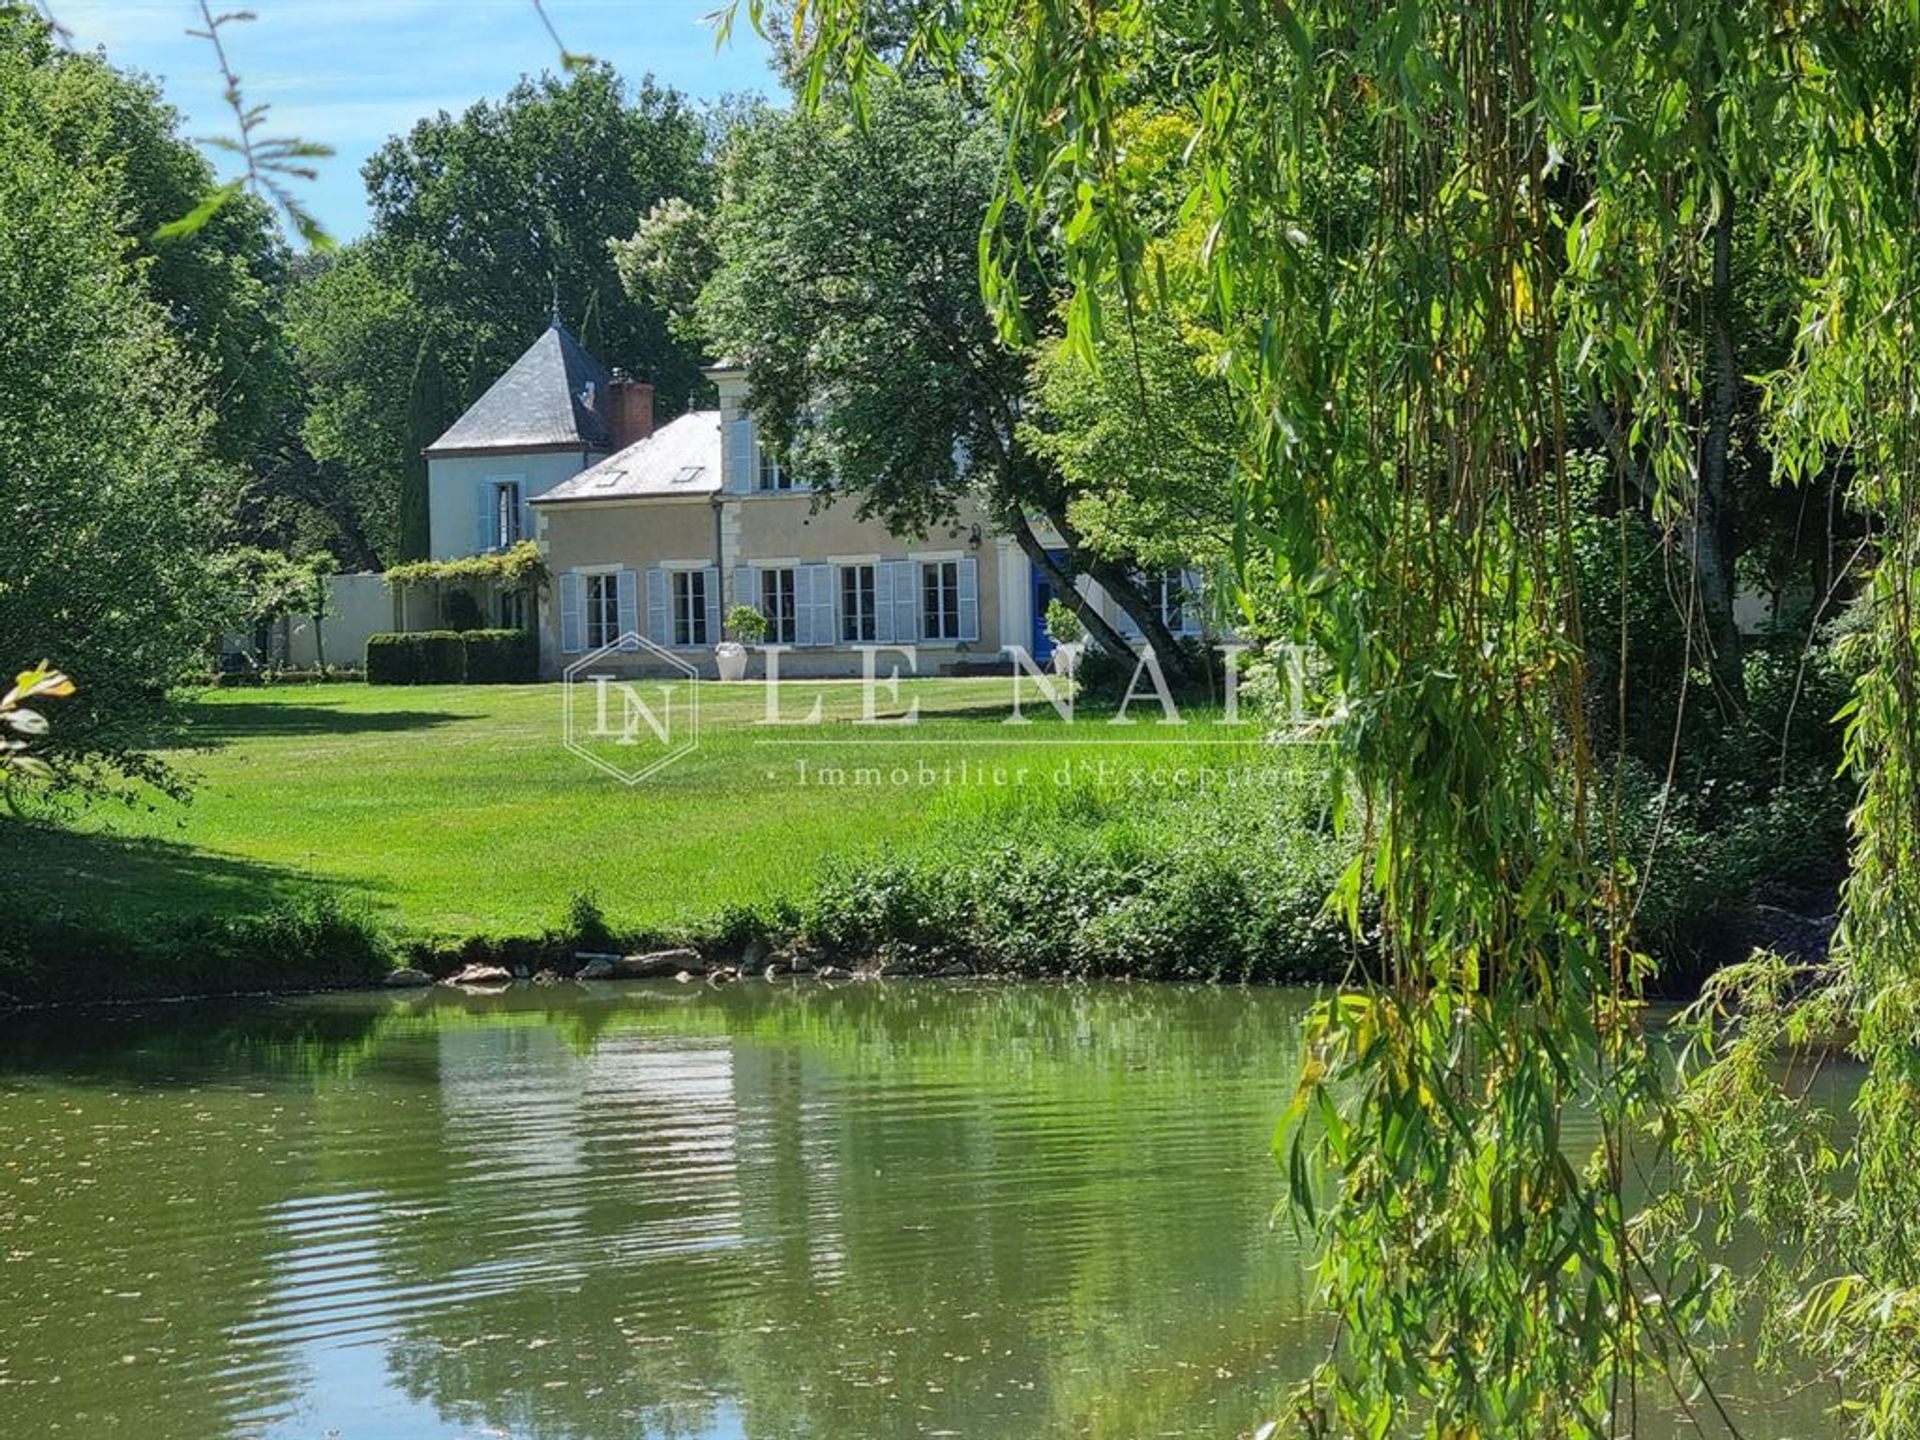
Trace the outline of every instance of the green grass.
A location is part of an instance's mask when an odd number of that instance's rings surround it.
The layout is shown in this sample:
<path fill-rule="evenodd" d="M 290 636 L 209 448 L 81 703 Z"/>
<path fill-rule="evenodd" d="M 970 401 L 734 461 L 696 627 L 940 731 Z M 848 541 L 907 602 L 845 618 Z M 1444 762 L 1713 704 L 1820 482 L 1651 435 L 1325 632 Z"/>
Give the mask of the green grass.
<path fill-rule="evenodd" d="M 701 738 L 696 751 L 629 789 L 562 747 L 559 685 L 399 688 L 338 685 L 210 692 L 189 706 L 192 745 L 166 757 L 195 781 L 191 804 L 83 815 L 63 829 L 0 824 L 0 856 L 20 897 L 127 929 L 170 917 L 255 914 L 269 903 L 322 891 L 344 896 L 400 935 L 418 938 L 528 936 L 559 923 L 571 895 L 593 892 L 615 928 L 661 932 L 693 926 L 727 907 L 762 907 L 805 896 L 831 861 L 884 863 L 932 853 L 954 836 L 1020 830 L 1023 816 L 1073 817 L 1057 779 L 1071 768 L 1070 793 L 1120 797 L 1199 784 L 1201 771 L 1258 762 L 1254 746 L 1201 716 L 1179 731 L 1157 725 L 1151 704 L 1129 730 L 1083 721 L 1068 732 L 1042 703 L 1031 726 L 1004 725 L 1011 686 L 1007 680 L 928 680 L 903 684 L 900 702 L 919 701 L 921 723 L 902 728 L 858 726 L 862 690 L 853 683 L 791 682 L 782 702 L 791 716 L 823 696 L 821 728 L 767 731 L 760 685 L 703 686 Z M 853 784 L 855 770 L 879 771 L 908 770 L 912 784 Z M 818 766 L 845 770 L 847 784 L 819 784 Z"/>

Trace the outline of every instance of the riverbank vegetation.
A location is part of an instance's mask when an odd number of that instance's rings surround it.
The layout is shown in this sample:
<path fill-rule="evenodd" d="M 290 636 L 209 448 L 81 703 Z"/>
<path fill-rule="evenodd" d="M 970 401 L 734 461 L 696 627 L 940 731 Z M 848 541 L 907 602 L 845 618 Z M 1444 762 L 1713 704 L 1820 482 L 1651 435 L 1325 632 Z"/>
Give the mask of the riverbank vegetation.
<path fill-rule="evenodd" d="M 192 803 L 5 827 L 11 930 L 0 988 L 30 999 L 303 986 L 372 978 L 407 951 L 570 955 L 569 896 L 591 896 L 601 924 L 624 946 L 691 940 L 727 952 L 797 943 L 844 962 L 954 960 L 1004 973 L 1223 979 L 1334 979 L 1353 949 L 1323 901 L 1342 864 L 1330 833 L 1330 806 L 1312 750 L 1263 745 L 1259 724 L 1224 725 L 1218 712 L 1189 707 L 1183 727 L 1162 727 L 1157 704 L 1131 706 L 1135 726 L 1111 726 L 1112 707 L 1080 711 L 1070 729 L 1025 686 L 1022 726 L 1012 726 L 1009 680 L 905 682 L 897 706 L 919 708 L 914 726 L 857 726 L 865 699 L 856 683 L 791 684 L 781 703 L 799 715 L 819 696 L 823 727 L 767 730 L 762 686 L 707 687 L 698 748 L 640 786 L 623 788 L 561 745 L 559 686 L 477 686 L 403 690 L 339 684 L 209 692 L 187 709 L 181 746 L 165 758 L 195 785 Z"/>
<path fill-rule="evenodd" d="M 839 964 L 921 969 L 957 962 L 987 973 L 1225 981 L 1333 981 L 1363 972 L 1373 944 L 1370 913 L 1357 934 L 1327 905 L 1355 850 L 1336 834 L 1327 756 L 1315 745 L 1268 745 L 1266 721 L 1225 727 L 1217 710 L 1187 706 L 1179 729 L 1158 726 L 1159 706 L 1134 701 L 1135 727 L 1112 727 L 1113 702 L 1085 704 L 1069 729 L 1024 686 L 1024 726 L 1012 727 L 1009 680 L 907 681 L 897 705 L 919 707 L 912 728 L 856 726 L 864 702 L 857 684 L 793 682 L 781 703 L 791 715 L 822 699 L 822 728 L 768 731 L 761 686 L 706 687 L 699 748 L 638 787 L 619 786 L 560 743 L 560 687 L 298 685 L 207 692 L 185 707 L 176 745 L 160 757 L 193 786 L 193 800 L 75 814 L 58 808 L 0 829 L 0 859 L 10 875 L 0 989 L 26 999 L 79 999 L 368 983 L 405 959 L 447 968 L 458 958 L 564 965 L 575 950 L 692 943 L 730 958 L 795 946 Z M 1745 947 L 1764 920 L 1753 901 L 1819 916 L 1829 875 L 1806 865 L 1811 831 L 1838 826 L 1828 790 L 1811 781 L 1717 814 L 1638 769 L 1634 844 L 1667 850 L 1642 918 L 1678 990 Z M 574 896 L 591 898 L 595 935 L 567 914 Z"/>

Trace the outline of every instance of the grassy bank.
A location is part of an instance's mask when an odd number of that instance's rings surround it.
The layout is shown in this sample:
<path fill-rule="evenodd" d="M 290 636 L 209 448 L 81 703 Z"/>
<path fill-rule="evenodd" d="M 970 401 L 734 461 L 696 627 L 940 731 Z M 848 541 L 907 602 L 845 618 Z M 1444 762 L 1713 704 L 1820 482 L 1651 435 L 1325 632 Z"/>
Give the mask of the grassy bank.
<path fill-rule="evenodd" d="M 191 805 L 82 816 L 61 825 L 0 825 L 12 936 L 0 949 L 0 988 L 28 998 L 350 982 L 377 974 L 407 951 L 564 949 L 571 898 L 590 894 L 620 942 L 690 938 L 718 947 L 796 938 L 826 954 L 918 960 L 937 955 L 1019 972 L 1304 979 L 1338 967 L 1344 950 L 1318 909 L 1336 866 L 1310 758 L 1268 747 L 1200 712 L 1179 728 L 1160 726 L 1150 706 L 1125 728 L 1086 715 L 1071 729 L 1027 696 L 1031 724 L 1010 727 L 1007 680 L 929 680 L 904 684 L 893 710 L 918 705 L 915 725 L 861 725 L 862 690 L 847 683 L 794 684 L 782 700 L 789 716 L 821 701 L 820 726 L 768 730 L 761 686 L 703 687 L 699 747 L 635 787 L 622 786 L 561 745 L 558 686 L 378 688 L 350 685 L 210 693 L 191 707 L 191 741 L 168 757 L 197 781 Z"/>

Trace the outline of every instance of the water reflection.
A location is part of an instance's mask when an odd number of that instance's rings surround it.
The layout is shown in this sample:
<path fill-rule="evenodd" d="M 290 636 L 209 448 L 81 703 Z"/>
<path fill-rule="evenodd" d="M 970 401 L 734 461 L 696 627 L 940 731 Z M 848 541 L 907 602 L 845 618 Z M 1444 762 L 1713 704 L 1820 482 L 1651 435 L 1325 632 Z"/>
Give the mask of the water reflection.
<path fill-rule="evenodd" d="M 465 1436 L 1232 1435 L 1257 1421 L 1318 1336 L 1297 1255 L 1267 1225 L 1278 1187 L 1265 1151 L 1300 1000 L 1280 993 L 903 987 L 527 992 L 500 999 L 352 997 L 86 1021 L 49 1019 L 9 1033 L 0 1078 L 0 1197 L 10 1249 L 1 1273 L 0 1434 L 461 1437 Z"/>
<path fill-rule="evenodd" d="M 0 1314 L 0 1435 L 188 1437 L 698 1437 L 1223 1437 L 1247 1434 L 1319 1355 L 1326 1336 L 1291 1236 L 1269 1223 L 1280 1188 L 1267 1143 L 1295 1069 L 1299 994 L 1127 987 L 773 986 L 522 991 L 497 999 L 368 996 L 39 1020 L 0 1032 Z"/>

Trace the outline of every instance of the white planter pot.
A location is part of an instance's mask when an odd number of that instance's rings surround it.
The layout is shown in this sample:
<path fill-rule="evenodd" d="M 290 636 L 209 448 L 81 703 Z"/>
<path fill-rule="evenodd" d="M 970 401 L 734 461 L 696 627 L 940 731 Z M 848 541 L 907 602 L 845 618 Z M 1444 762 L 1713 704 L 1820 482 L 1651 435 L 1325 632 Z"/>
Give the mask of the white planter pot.
<path fill-rule="evenodd" d="M 1056 643 L 1052 653 L 1051 665 L 1055 674 L 1070 679 L 1076 674 L 1083 653 L 1083 642 Z"/>
<path fill-rule="evenodd" d="M 715 645 L 715 656 L 719 679 L 726 682 L 736 682 L 745 679 L 748 663 L 748 653 L 745 647 L 739 643 L 727 641 Z"/>

